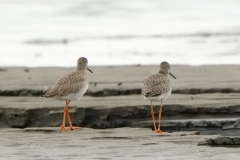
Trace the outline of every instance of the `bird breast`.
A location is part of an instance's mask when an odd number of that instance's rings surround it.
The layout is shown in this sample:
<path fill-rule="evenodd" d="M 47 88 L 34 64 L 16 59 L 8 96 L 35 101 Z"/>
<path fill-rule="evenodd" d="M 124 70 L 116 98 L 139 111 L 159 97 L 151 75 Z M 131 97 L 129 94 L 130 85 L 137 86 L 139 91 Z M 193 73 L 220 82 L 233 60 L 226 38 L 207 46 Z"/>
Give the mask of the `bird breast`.
<path fill-rule="evenodd" d="M 71 93 L 67 95 L 59 97 L 58 96 L 54 97 L 55 99 L 68 101 L 75 100 L 79 100 L 84 94 L 87 90 L 88 88 L 88 84 L 86 81 L 86 83 L 82 85 L 81 89 L 77 91 L 79 92 L 75 93 Z"/>
<path fill-rule="evenodd" d="M 167 92 L 162 94 L 158 96 L 147 97 L 145 96 L 143 97 L 147 100 L 156 101 L 154 102 L 159 101 L 163 101 L 167 99 L 170 95 L 172 91 L 172 90 L 171 86 L 168 91 L 167 89 Z"/>

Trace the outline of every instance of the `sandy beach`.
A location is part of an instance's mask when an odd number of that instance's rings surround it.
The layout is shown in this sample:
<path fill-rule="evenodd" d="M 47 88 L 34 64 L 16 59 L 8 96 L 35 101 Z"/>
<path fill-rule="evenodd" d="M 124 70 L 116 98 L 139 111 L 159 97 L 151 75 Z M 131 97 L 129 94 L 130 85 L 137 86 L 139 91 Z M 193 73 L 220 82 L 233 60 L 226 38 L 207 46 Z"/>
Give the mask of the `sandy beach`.
<path fill-rule="evenodd" d="M 1 148 L 1 159 L 98 159 L 198 159 L 236 159 L 238 152 L 239 140 L 232 140 L 232 138 L 239 138 L 240 130 L 239 108 L 240 100 L 240 87 L 238 74 L 240 66 L 235 65 L 197 66 L 173 65 L 171 69 L 177 80 L 171 79 L 173 91 L 172 95 L 164 102 L 162 119 L 161 124 L 164 135 L 159 135 L 152 132 L 152 125 L 150 113 L 149 101 L 144 100 L 140 93 L 144 78 L 158 71 L 159 65 L 147 66 L 135 65 L 137 66 L 88 66 L 93 70 L 93 74 L 89 73 L 90 83 L 89 89 L 80 101 L 74 101 L 70 103 L 69 110 L 74 125 L 84 127 L 79 131 L 74 131 L 67 133 L 59 133 L 58 128 L 62 120 L 64 102 L 40 97 L 40 95 L 52 86 L 58 78 L 75 68 L 35 68 L 13 67 L 1 68 L 0 75 L 0 135 L 2 143 Z M 222 147 L 213 147 L 198 145 L 206 139 L 226 136 L 231 139 L 219 140 L 215 145 Z M 154 102 L 154 109 L 156 114 L 159 108 L 159 104 Z"/>

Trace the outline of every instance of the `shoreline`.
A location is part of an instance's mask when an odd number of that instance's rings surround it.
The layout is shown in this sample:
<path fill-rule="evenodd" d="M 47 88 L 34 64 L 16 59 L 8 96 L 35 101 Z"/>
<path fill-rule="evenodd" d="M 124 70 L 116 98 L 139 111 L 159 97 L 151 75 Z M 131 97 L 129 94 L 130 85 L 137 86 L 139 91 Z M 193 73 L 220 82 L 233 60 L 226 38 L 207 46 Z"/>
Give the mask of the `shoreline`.
<path fill-rule="evenodd" d="M 163 128 L 170 130 L 185 130 L 189 128 L 209 129 L 216 128 L 222 130 L 228 129 L 230 133 L 234 128 L 238 132 L 240 128 L 240 122 L 238 118 L 240 114 L 238 109 L 240 102 L 240 86 L 238 74 L 240 67 L 235 65 L 219 66 L 177 66 L 173 65 L 171 68 L 172 73 L 177 77 L 177 80 L 171 79 L 173 91 L 172 95 L 163 103 Z M 141 95 L 141 89 L 143 80 L 148 76 L 159 71 L 159 65 L 152 66 L 100 66 L 90 67 L 94 73 L 89 73 L 90 85 L 87 93 L 78 101 L 74 101 L 70 103 L 70 109 L 72 106 L 73 123 L 80 126 L 94 128 L 136 127 L 152 127 L 150 116 L 149 101 L 145 101 Z M 16 127 L 20 128 L 31 127 L 57 127 L 61 121 L 63 102 L 52 99 L 47 99 L 39 97 L 41 94 L 54 84 L 57 79 L 63 75 L 74 70 L 74 68 L 16 68 L 12 67 L 0 72 L 0 101 L 1 105 L 0 107 L 2 123 L 1 122 L 0 127 Z M 158 106 L 157 102 L 154 107 L 157 114 Z M 195 120 L 191 118 L 192 116 L 200 118 Z"/>
<path fill-rule="evenodd" d="M 60 134 L 58 130 L 62 121 L 64 102 L 53 99 L 38 97 L 42 92 L 52 86 L 59 77 L 74 70 L 74 68 L 23 68 L 9 68 L 5 71 L 0 71 L 0 139 L 2 143 L 0 150 L 5 152 L 0 156 L 9 159 L 24 159 L 28 158 L 33 159 L 37 157 L 41 159 L 55 158 L 65 159 L 74 155 L 76 159 L 82 158 L 89 159 L 111 159 L 116 156 L 121 159 L 157 159 L 201 159 L 207 157 L 213 159 L 233 159 L 239 155 L 240 113 L 240 86 L 238 74 L 240 66 L 205 66 L 197 67 L 172 65 L 172 72 L 178 80 L 171 79 L 173 92 L 168 99 L 163 102 L 163 109 L 161 127 L 163 134 L 159 135 L 152 131 L 153 125 L 150 110 L 150 102 L 145 100 L 140 94 L 142 83 L 147 76 L 158 72 L 159 66 L 133 66 L 111 67 L 91 67 L 94 73 L 89 73 L 90 84 L 88 94 L 84 95 L 79 101 L 72 101 L 69 106 L 69 111 L 73 125 L 83 127 L 80 131 L 64 132 Z M 154 102 L 154 110 L 156 118 L 159 108 L 159 104 Z M 95 94 L 94 96 L 87 95 L 90 93 Z M 48 153 L 51 147 L 51 154 Z M 4 92 L 9 94 L 4 96 Z"/>

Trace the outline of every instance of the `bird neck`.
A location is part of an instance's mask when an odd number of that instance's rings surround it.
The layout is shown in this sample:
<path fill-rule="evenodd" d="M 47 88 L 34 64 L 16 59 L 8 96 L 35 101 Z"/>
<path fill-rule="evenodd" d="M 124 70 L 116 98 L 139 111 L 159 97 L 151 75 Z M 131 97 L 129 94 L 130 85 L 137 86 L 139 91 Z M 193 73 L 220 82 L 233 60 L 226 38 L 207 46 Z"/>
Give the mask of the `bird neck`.
<path fill-rule="evenodd" d="M 86 70 L 88 68 L 86 66 L 78 65 L 76 70 L 78 71 L 82 70 Z"/>
<path fill-rule="evenodd" d="M 158 72 L 166 75 L 168 75 L 168 72 L 164 70 L 161 70 Z"/>

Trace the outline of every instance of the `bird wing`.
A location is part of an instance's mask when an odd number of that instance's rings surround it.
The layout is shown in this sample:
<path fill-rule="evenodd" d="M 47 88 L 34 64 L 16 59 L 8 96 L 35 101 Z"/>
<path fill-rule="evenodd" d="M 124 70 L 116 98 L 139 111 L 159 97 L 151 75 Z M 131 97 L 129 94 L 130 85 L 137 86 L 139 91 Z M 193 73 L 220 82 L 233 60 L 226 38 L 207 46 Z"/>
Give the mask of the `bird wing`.
<path fill-rule="evenodd" d="M 82 86 L 87 84 L 81 82 L 83 82 L 87 78 L 86 75 L 87 74 L 77 74 L 75 71 L 64 76 L 57 81 L 50 90 L 43 95 L 43 97 L 44 97 L 65 96 L 72 93 L 77 93 Z"/>
<path fill-rule="evenodd" d="M 169 80 L 167 76 L 163 75 L 160 73 L 153 75 L 145 79 L 144 84 L 142 91 L 142 94 L 146 97 L 153 97 L 161 95 L 167 92 L 170 85 L 170 84 Z"/>

